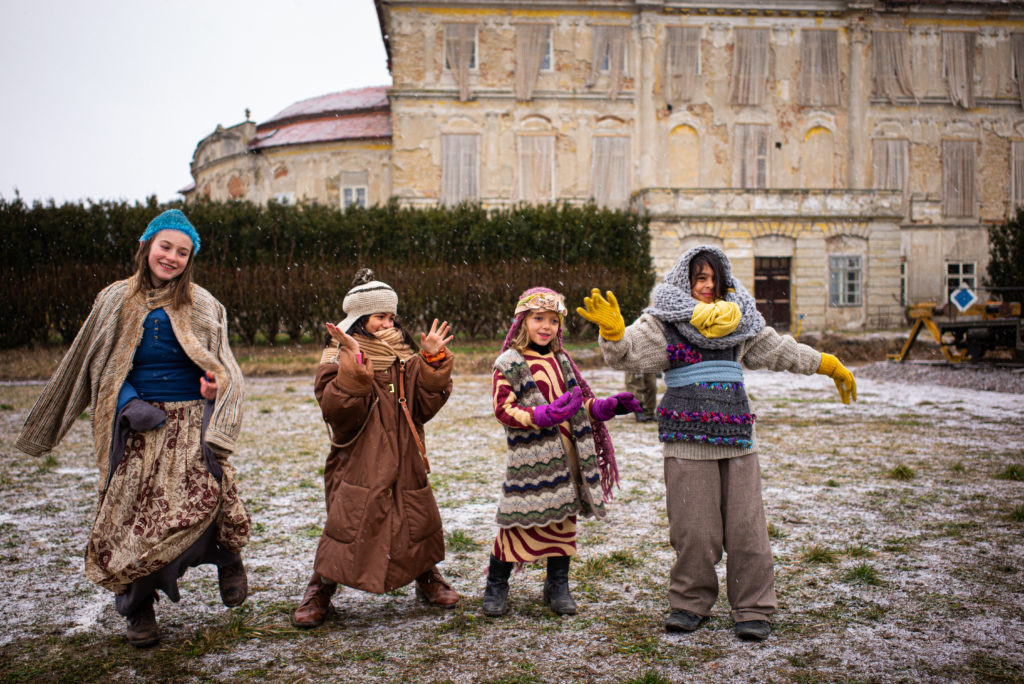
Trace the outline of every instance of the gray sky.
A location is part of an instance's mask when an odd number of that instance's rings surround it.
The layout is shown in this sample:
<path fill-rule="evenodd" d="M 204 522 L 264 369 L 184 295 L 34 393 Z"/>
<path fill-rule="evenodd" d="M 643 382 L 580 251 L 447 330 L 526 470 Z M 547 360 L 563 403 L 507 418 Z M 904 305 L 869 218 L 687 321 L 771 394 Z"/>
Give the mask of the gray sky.
<path fill-rule="evenodd" d="M 90 0 L 0 0 L 0 94 L 0 197 L 12 200 L 16 189 L 26 201 L 139 200 L 155 194 L 161 202 L 178 198 L 177 191 L 191 182 L 188 166 L 197 143 L 221 124 L 227 126 L 242 122 L 248 106 L 253 121 L 262 122 L 297 100 L 356 87 L 391 84 L 373 0 Z"/>

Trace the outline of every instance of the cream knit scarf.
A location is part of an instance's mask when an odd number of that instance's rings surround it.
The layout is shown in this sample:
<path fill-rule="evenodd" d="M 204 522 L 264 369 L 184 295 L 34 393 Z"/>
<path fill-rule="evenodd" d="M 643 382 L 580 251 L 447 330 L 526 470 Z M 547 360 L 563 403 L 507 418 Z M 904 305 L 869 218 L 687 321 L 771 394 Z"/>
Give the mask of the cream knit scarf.
<path fill-rule="evenodd" d="M 398 359 L 404 362 L 417 354 L 405 341 L 402 332 L 397 328 L 392 327 L 375 332 L 373 338 L 368 338 L 361 336 L 357 337 L 361 352 L 372 361 L 376 371 L 387 370 Z"/>

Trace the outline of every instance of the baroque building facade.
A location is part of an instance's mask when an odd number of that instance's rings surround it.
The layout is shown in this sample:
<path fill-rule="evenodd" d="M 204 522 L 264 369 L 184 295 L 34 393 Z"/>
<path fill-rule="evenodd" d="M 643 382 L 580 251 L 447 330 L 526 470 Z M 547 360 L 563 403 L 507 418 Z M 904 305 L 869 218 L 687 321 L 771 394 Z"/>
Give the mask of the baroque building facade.
<path fill-rule="evenodd" d="M 219 129 L 199 143 L 191 166 L 196 185 L 184 192 L 188 200 L 198 197 L 375 204 L 393 198 L 411 207 L 472 201 L 491 207 L 540 202 L 589 203 L 639 209 L 651 217 L 653 264 L 661 276 L 681 252 L 698 243 L 716 244 L 728 253 L 739 278 L 751 287 L 768 321 L 780 329 L 844 329 L 900 327 L 905 303 L 945 300 L 951 290 L 966 284 L 982 296 L 988 256 L 987 227 L 1003 221 L 1024 196 L 1024 1 L 774 0 L 756 2 L 497 0 L 376 1 L 393 84 L 298 102 L 266 122 Z"/>

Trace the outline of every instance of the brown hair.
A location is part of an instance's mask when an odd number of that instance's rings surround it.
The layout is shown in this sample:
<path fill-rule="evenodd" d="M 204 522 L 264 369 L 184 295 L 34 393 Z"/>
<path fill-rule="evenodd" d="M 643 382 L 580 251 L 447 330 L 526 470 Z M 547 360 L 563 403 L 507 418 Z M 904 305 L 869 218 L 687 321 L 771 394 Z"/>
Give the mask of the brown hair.
<path fill-rule="evenodd" d="M 195 250 L 191 249 L 188 260 L 183 272 L 165 285 L 171 288 L 172 300 L 172 308 L 177 309 L 192 303 L 191 294 L 191 286 L 193 275 L 193 265 Z M 141 242 L 134 258 L 136 267 L 136 272 L 131 292 L 133 295 L 153 288 L 152 273 L 147 263 L 154 237 Z"/>

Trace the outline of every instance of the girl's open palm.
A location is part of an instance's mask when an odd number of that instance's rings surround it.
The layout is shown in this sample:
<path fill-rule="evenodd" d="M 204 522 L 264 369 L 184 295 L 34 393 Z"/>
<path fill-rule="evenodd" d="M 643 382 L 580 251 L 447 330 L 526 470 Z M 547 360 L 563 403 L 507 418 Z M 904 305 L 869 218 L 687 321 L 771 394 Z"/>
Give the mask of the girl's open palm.
<path fill-rule="evenodd" d="M 445 321 L 438 325 L 438 320 L 434 319 L 429 333 L 421 333 L 421 345 L 423 349 L 427 354 L 434 355 L 438 353 L 453 339 L 454 335 L 449 335 L 450 329 L 449 323 Z"/>
<path fill-rule="evenodd" d="M 351 336 L 346 333 L 336 326 L 331 323 L 327 323 L 326 328 L 328 333 L 334 341 L 338 342 L 341 349 L 346 349 L 354 354 L 360 353 L 360 349 L 357 341 Z"/>

